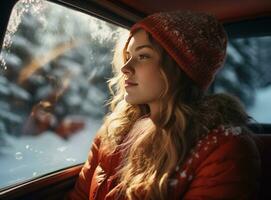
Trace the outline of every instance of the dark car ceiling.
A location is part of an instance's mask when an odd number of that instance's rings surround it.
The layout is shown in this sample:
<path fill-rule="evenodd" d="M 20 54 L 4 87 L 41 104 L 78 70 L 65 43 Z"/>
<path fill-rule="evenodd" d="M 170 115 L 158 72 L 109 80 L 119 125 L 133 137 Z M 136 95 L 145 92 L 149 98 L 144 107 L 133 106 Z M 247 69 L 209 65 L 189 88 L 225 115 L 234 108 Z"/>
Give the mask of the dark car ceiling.
<path fill-rule="evenodd" d="M 124 19 L 124 23 L 119 23 L 127 27 L 128 27 L 135 22 L 148 15 L 155 12 L 177 10 L 191 10 L 208 12 L 214 14 L 224 25 L 230 37 L 259 36 L 271 35 L 271 0 L 88 0 L 89 3 L 93 2 L 111 12 L 111 17 L 108 17 L 107 20 L 117 22 L 113 20 L 118 15 L 120 19 Z"/>
<path fill-rule="evenodd" d="M 218 19 L 222 21 L 230 37 L 235 37 L 267 35 L 271 35 L 271 0 L 48 0 L 80 11 L 97 17 L 121 26 L 128 28 L 134 23 L 149 14 L 160 11 L 178 10 L 193 10 L 209 12 L 214 14 Z M 12 7 L 19 0 L 0 0 L 0 45 L 2 43 L 8 20 Z"/>
<path fill-rule="evenodd" d="M 238 21 L 251 18 L 262 16 L 270 15 L 271 11 L 271 0 L 113 0 L 98 0 L 101 2 L 109 2 L 115 4 L 131 10 L 142 15 L 147 15 L 155 12 L 164 11 L 177 10 L 175 9 L 186 10 L 204 11 L 212 13 L 219 19 L 224 22 L 229 22 Z"/>

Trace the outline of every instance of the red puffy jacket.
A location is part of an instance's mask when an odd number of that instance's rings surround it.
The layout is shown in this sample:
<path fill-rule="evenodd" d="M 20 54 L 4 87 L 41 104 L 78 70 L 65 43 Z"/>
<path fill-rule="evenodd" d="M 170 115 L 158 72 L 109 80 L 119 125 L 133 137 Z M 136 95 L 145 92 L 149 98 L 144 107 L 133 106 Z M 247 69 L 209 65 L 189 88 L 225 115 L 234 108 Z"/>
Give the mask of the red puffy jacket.
<path fill-rule="evenodd" d="M 185 164 L 180 167 L 177 166 L 175 174 L 169 179 L 169 190 L 170 190 L 168 199 L 173 200 L 177 199 L 190 200 L 216 200 L 227 199 L 246 200 L 257 199 L 257 189 L 259 184 L 260 166 L 260 157 L 255 143 L 250 135 L 241 132 L 240 127 L 231 127 L 227 128 L 222 126 L 213 130 L 204 138 L 199 141 L 186 160 Z M 69 194 L 68 199 L 73 200 L 104 200 L 102 199 L 110 200 L 117 199 L 119 184 L 116 179 L 115 174 L 115 169 L 119 164 L 122 151 L 118 150 L 109 155 L 105 155 L 100 149 L 100 140 L 97 136 L 93 143 L 88 159 L 82 169 L 78 179 L 74 188 Z M 143 193 L 140 199 L 145 199 Z M 123 197 L 120 200 L 127 199 Z"/>

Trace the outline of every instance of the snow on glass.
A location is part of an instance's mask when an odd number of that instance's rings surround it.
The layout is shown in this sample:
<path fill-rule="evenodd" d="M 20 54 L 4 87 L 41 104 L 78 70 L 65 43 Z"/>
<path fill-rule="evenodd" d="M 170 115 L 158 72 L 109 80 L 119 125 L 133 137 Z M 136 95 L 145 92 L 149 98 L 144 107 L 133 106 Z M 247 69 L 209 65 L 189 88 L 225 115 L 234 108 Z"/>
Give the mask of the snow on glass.
<path fill-rule="evenodd" d="M 40 15 L 44 8 L 44 4 L 45 5 L 43 0 L 21 0 L 20 2 L 16 4 L 14 9 L 12 11 L 11 15 L 7 28 L 3 43 L 2 48 L 9 48 L 12 44 L 12 37 L 16 32 L 18 27 L 21 22 L 22 15 L 25 13 L 31 12 L 33 14 L 38 16 L 39 15 Z M 6 70 L 7 68 L 5 60 L 6 55 L 3 55 L 2 51 L 1 50 L 0 59 L 0 65 L 2 69 Z"/>
<path fill-rule="evenodd" d="M 21 152 L 16 152 L 15 155 L 16 160 L 20 160 L 23 159 L 23 156 Z"/>

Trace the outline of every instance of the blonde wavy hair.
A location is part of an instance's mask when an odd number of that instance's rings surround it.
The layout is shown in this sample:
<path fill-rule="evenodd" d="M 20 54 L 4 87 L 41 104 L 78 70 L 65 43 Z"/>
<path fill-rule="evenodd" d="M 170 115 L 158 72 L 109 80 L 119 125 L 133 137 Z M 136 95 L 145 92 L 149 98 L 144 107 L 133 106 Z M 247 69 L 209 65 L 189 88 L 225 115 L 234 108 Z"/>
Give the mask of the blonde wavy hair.
<path fill-rule="evenodd" d="M 161 55 L 161 64 L 160 71 L 166 86 L 160 100 L 160 107 L 159 120 L 155 123 L 148 118 L 143 118 L 151 112 L 147 105 L 131 105 L 124 100 L 125 89 L 124 88 L 124 75 L 119 71 L 125 62 L 124 50 L 126 49 L 132 35 L 127 35 L 122 41 L 117 43 L 114 54 L 113 61 L 113 70 L 114 76 L 109 81 L 109 86 L 112 96 L 108 104 L 110 105 L 110 111 L 104 120 L 104 123 L 99 132 L 101 139 L 103 148 L 112 153 L 120 145 L 127 147 L 118 171 L 119 179 L 121 190 L 120 194 L 124 195 L 130 200 L 137 199 L 141 199 L 140 195 L 143 191 L 145 199 L 167 199 L 168 193 L 168 182 L 176 167 L 182 165 L 189 151 L 195 144 L 199 138 L 208 133 L 209 130 L 221 124 L 238 125 L 245 125 L 249 119 L 242 106 L 236 98 L 223 94 L 207 95 L 189 78 L 185 74 L 176 63 L 154 40 L 149 34 L 150 41 Z"/>

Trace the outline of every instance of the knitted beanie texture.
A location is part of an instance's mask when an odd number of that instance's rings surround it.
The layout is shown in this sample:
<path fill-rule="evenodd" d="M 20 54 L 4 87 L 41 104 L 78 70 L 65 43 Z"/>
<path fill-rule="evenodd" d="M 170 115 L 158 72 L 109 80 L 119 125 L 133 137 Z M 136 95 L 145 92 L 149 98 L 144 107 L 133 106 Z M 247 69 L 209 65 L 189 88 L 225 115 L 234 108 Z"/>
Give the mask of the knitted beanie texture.
<path fill-rule="evenodd" d="M 165 12 L 152 14 L 132 26 L 129 32 L 133 33 L 139 29 L 143 29 L 151 35 L 167 52 L 176 62 L 179 66 L 198 86 L 204 90 L 206 90 L 212 82 L 216 73 L 223 65 L 226 57 L 227 35 L 223 27 L 213 15 L 201 12 L 183 11 L 175 11 L 171 12 Z"/>

